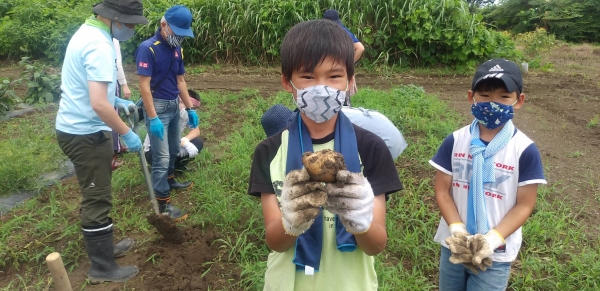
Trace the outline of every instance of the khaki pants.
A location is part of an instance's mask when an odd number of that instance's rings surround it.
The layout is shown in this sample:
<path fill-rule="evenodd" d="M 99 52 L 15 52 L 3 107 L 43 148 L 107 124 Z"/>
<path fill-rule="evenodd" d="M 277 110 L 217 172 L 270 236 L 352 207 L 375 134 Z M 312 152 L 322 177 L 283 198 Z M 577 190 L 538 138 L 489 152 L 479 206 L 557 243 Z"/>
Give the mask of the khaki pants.
<path fill-rule="evenodd" d="M 75 135 L 62 132 L 57 130 L 57 140 L 62 150 L 69 158 L 74 165 L 75 170 L 82 196 L 80 208 L 81 227 L 92 227 L 109 223 L 108 214 L 112 207 L 111 182 L 111 177 L 112 173 L 111 164 L 113 153 L 112 137 L 110 131 L 100 131 L 95 133 L 84 135 Z"/>

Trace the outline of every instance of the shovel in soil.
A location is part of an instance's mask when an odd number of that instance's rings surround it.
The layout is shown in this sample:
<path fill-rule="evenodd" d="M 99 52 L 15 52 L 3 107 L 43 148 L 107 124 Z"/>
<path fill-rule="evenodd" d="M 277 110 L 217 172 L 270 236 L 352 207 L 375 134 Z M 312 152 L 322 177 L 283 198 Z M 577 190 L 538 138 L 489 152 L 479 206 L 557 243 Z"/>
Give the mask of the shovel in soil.
<path fill-rule="evenodd" d="M 169 242 L 179 244 L 183 242 L 183 236 L 181 231 L 177 226 L 174 220 L 169 217 L 168 215 L 160 213 L 157 201 L 156 201 L 150 175 L 144 153 L 143 148 L 138 151 L 141 166 L 150 200 L 154 213 L 148 214 L 146 217 L 148 222 L 155 227 L 162 236 Z M 130 114 L 126 116 L 128 122 L 134 133 L 139 136 L 138 131 L 139 114 L 137 106 L 133 105 L 128 108 Z"/>

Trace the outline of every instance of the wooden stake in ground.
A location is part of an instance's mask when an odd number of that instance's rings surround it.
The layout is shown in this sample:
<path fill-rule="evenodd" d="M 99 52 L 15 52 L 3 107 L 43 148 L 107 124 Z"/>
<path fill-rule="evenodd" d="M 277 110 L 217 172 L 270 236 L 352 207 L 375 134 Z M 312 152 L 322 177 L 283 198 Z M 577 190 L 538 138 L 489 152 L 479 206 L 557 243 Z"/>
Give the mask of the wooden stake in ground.
<path fill-rule="evenodd" d="M 59 253 L 57 252 L 53 252 L 46 257 L 46 261 L 49 269 L 54 281 L 56 290 L 61 291 L 73 291 L 66 271 L 63 262 Z"/>

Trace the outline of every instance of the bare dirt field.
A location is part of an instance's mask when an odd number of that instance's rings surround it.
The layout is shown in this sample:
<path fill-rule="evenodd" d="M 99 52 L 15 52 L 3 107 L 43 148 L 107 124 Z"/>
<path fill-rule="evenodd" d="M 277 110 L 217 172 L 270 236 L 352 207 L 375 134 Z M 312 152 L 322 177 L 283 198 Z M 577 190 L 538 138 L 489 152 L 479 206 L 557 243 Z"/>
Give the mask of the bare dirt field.
<path fill-rule="evenodd" d="M 593 120 L 600 112 L 600 50 L 585 46 L 566 46 L 558 49 L 546 57 L 555 65 L 552 72 L 531 72 L 525 75 L 524 92 L 527 96 L 525 106 L 516 113 L 515 124 L 537 143 L 542 155 L 548 181 L 556 186 L 555 196 L 549 199 L 565 196 L 572 200 L 581 222 L 588 226 L 590 235 L 596 237 L 600 218 L 600 125 L 593 125 Z M 136 290 L 207 290 L 207 281 L 214 288 L 230 286 L 232 281 L 238 281 L 241 276 L 235 266 L 221 260 L 222 253 L 213 243 L 221 234 L 205 229 L 189 228 L 184 229 L 185 242 L 181 245 L 172 245 L 155 236 L 146 247 L 118 260 L 119 264 L 136 264 L 140 269 L 140 275 L 127 283 L 127 287 Z M 471 85 L 471 76 L 446 76 L 407 73 L 387 74 L 368 74 L 359 68 L 356 78 L 359 89 L 366 87 L 385 89 L 402 84 L 414 84 L 448 102 L 452 109 L 462 113 L 467 121 L 471 119 L 470 108 L 465 94 Z M 247 88 L 257 89 L 265 99 L 282 89 L 277 68 L 220 68 L 186 77 L 188 87 L 201 91 L 214 90 L 237 92 Z M 84 282 L 89 263 L 85 258 L 69 277 L 78 291 Z M 75 179 L 71 178 L 62 184 L 70 185 L 72 203 L 77 203 L 79 197 Z M 122 284 L 104 284 L 99 286 L 87 286 L 84 290 L 120 290 Z M 0 286 L 5 286 L 18 272 L 8 270 L 6 274 L 0 271 Z M 0 68 L 0 76 L 17 76 L 20 70 L 14 67 Z M 220 136 L 232 130 L 231 125 L 224 125 L 216 130 Z M 136 78 L 132 68 L 128 67 L 130 83 L 135 84 Z M 187 264 L 191 262 L 214 262 L 209 265 Z M 131 194 L 144 191 L 143 186 L 138 186 Z M 140 207 L 147 207 L 145 198 L 140 198 Z M 149 257 L 162 261 L 162 264 L 153 264 Z M 78 223 L 75 212 L 69 222 Z M 146 197 L 140 193 L 137 197 Z"/>

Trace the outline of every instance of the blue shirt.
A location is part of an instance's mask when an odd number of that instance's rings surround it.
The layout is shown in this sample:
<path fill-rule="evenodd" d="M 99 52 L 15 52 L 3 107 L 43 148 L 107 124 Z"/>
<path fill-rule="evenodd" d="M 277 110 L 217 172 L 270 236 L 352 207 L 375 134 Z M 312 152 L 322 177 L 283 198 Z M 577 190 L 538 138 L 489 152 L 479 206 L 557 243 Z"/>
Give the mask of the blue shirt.
<path fill-rule="evenodd" d="M 181 47 L 172 48 L 162 37 L 160 33 L 160 29 L 158 29 L 154 36 L 141 43 L 136 52 L 136 57 L 137 71 L 138 75 L 147 76 L 151 77 L 150 85 L 152 92 L 153 98 L 169 100 L 173 100 L 177 99 L 180 92 L 177 86 L 177 76 L 185 74 L 182 51 Z M 159 82 L 159 87 L 155 88 Z"/>
<path fill-rule="evenodd" d="M 107 98 L 109 103 L 114 104 L 116 88 L 116 57 L 111 35 L 106 30 L 84 23 L 71 38 L 67 47 L 61 75 L 62 79 L 61 88 L 62 92 L 55 124 L 57 130 L 71 134 L 82 135 L 94 133 L 100 131 L 112 131 L 109 127 L 100 119 L 91 106 L 88 81 L 104 82 L 108 83 Z M 87 21 L 98 21 L 93 18 Z"/>
<path fill-rule="evenodd" d="M 356 38 L 356 37 L 348 28 L 343 25 L 341 25 L 344 30 L 346 31 L 353 41 L 355 43 L 361 42 Z"/>

